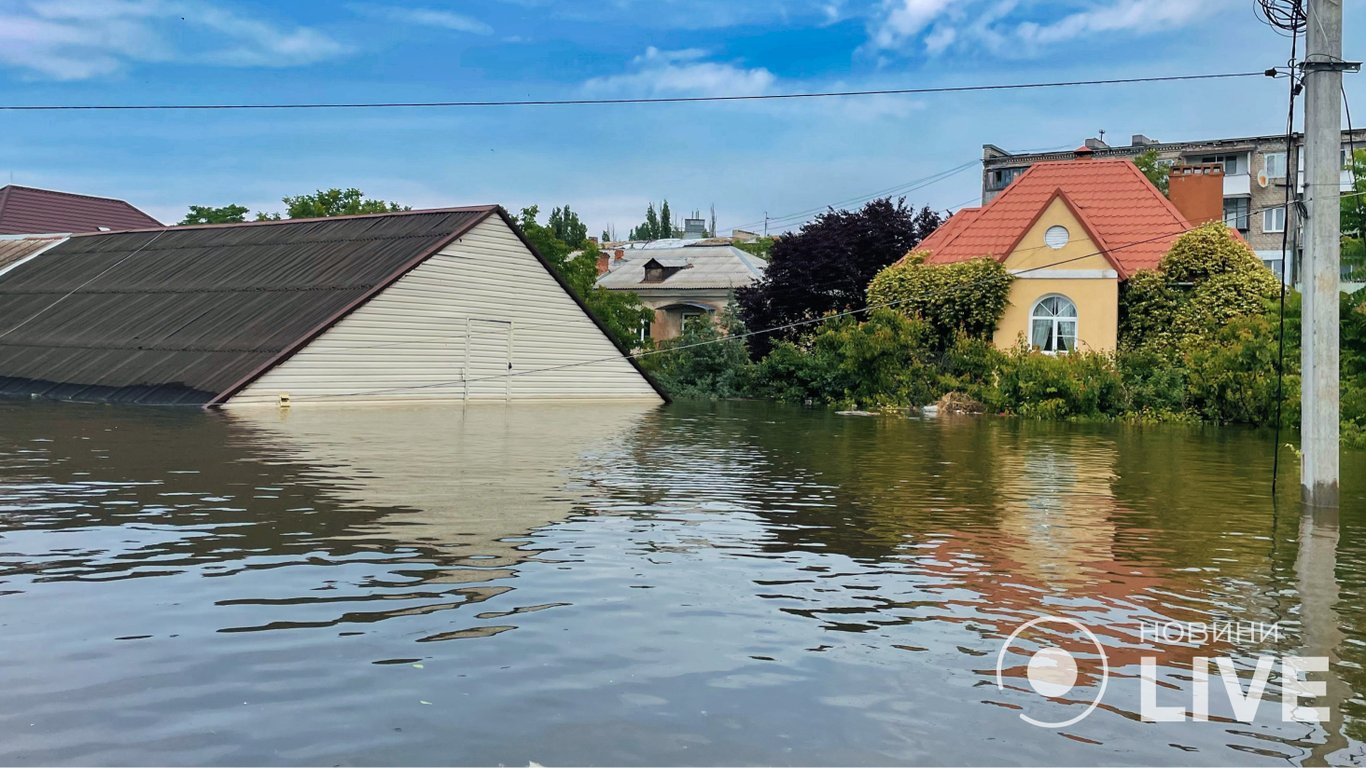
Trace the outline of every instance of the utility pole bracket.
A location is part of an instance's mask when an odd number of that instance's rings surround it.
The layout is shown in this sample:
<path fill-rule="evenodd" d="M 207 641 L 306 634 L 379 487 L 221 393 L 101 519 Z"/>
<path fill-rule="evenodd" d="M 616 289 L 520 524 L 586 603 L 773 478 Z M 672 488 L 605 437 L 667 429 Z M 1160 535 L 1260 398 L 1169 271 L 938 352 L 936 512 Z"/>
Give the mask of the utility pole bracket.
<path fill-rule="evenodd" d="M 1359 61 L 1339 61 L 1323 60 L 1321 61 L 1304 61 L 1300 63 L 1300 67 L 1305 73 L 1312 72 L 1334 71 L 1345 73 L 1359 73 L 1363 63 Z"/>

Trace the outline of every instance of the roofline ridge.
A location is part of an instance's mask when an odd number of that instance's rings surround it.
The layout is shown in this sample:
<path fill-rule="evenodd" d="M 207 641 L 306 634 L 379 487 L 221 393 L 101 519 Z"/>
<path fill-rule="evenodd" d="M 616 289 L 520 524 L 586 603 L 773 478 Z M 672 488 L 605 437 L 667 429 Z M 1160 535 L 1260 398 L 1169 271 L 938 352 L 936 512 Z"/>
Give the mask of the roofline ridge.
<path fill-rule="evenodd" d="M 244 227 L 361 219 L 422 214 L 451 213 L 484 213 L 496 210 L 501 206 L 495 204 L 487 205 L 447 207 L 333 216 L 298 218 L 287 218 L 251 221 L 185 225 L 167 225 L 155 227 L 80 233 L 76 236 L 87 236 L 160 231 L 185 230 L 223 229 Z"/>
<path fill-rule="evenodd" d="M 11 183 L 4 186 L 0 191 L 7 195 L 9 190 L 14 189 L 26 190 L 86 199 L 120 203 L 135 208 L 131 203 L 121 198 L 93 195 L 46 188 Z M 4 196 L 0 196 L 1 201 Z"/>

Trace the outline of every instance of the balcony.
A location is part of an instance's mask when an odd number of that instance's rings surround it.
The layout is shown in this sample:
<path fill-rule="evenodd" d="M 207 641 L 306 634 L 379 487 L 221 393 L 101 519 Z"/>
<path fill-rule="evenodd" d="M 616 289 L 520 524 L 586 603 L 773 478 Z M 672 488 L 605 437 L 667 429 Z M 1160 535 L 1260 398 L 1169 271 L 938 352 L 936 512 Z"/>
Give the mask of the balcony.
<path fill-rule="evenodd" d="M 1249 174 L 1244 173 L 1242 174 L 1225 175 L 1223 178 L 1223 197 L 1229 197 L 1250 196 L 1251 192 L 1251 178 Z"/>

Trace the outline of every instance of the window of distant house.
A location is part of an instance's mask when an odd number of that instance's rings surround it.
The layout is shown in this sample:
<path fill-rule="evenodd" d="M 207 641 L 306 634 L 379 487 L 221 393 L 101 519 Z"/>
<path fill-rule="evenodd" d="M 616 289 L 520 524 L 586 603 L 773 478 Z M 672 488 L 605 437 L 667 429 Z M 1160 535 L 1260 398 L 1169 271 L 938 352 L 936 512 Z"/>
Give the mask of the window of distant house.
<path fill-rule="evenodd" d="M 701 318 L 705 317 L 705 313 L 699 310 L 685 310 L 680 313 L 680 330 L 686 331 L 690 326 Z"/>
<path fill-rule="evenodd" d="M 648 341 L 651 339 L 653 318 L 642 320 L 639 329 L 639 341 L 644 342 Z"/>
<path fill-rule="evenodd" d="M 1286 221 L 1286 209 L 1283 207 L 1276 207 L 1267 209 L 1263 211 L 1263 231 L 1267 233 L 1279 233 L 1285 231 Z"/>
<path fill-rule="evenodd" d="M 1264 154 L 1265 168 L 1266 174 L 1268 178 L 1285 178 L 1287 174 L 1287 154 L 1284 152 L 1273 152 Z"/>
<path fill-rule="evenodd" d="M 1234 154 L 1219 154 L 1202 156 L 1195 158 L 1197 163 L 1217 163 L 1223 165 L 1226 176 L 1248 173 L 1248 155 L 1244 152 Z"/>
<path fill-rule="evenodd" d="M 1035 304 L 1031 314 L 1031 344 L 1043 352 L 1052 354 L 1070 352 L 1076 348 L 1078 315 L 1075 304 L 1064 296 L 1052 295 L 1045 297 Z"/>
<path fill-rule="evenodd" d="M 1045 233 L 1045 242 L 1048 247 L 1055 250 L 1060 249 L 1067 245 L 1069 238 L 1069 233 L 1067 229 L 1060 225 L 1055 225 L 1048 228 Z"/>
<path fill-rule="evenodd" d="M 990 189 L 995 190 L 1003 189 L 1007 186 L 1026 170 L 1025 168 L 1003 168 L 990 171 L 988 177 Z"/>
<path fill-rule="evenodd" d="M 1250 203 L 1250 198 L 1241 197 L 1237 198 L 1224 198 L 1224 220 L 1227 226 L 1246 233 L 1249 229 Z"/>

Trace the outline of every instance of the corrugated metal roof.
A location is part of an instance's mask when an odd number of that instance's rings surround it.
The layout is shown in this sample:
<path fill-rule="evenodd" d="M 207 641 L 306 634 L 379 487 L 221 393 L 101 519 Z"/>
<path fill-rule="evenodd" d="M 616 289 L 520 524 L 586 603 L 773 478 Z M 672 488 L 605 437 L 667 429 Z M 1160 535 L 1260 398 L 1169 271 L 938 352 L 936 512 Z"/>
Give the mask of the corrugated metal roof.
<path fill-rule="evenodd" d="M 1124 279 L 1139 270 L 1156 268 L 1175 239 L 1191 227 L 1179 210 L 1128 160 L 1079 159 L 1034 164 L 983 208 L 961 210 L 915 248 L 932 254 L 926 263 L 941 264 L 988 256 L 1004 260 L 1047 205 L 1059 196 L 1064 197 L 1081 220 L 1095 234 L 1095 250 L 1105 253 Z"/>
<path fill-rule="evenodd" d="M 610 290 L 675 289 L 727 289 L 748 285 L 763 277 L 767 262 L 732 245 L 626 250 L 627 258 L 598 279 L 597 285 Z M 687 266 L 660 282 L 645 282 L 645 264 L 652 259 L 664 266 Z"/>
<path fill-rule="evenodd" d="M 160 222 L 128 203 L 122 200 L 13 185 L 0 187 L 0 234 L 82 233 L 100 231 L 101 226 L 111 230 L 124 230 L 163 226 Z"/>
<path fill-rule="evenodd" d="M 487 206 L 336 218 L 174 228 L 77 236 L 53 248 L 38 259 L 20 265 L 0 280 L 0 394 L 156 404 L 207 404 L 254 379 L 440 248 L 499 209 Z"/>
<path fill-rule="evenodd" d="M 44 249 L 52 246 L 64 239 L 64 236 L 48 236 L 44 237 L 0 238 L 0 275 L 8 268 L 21 260 L 40 252 Z"/>

